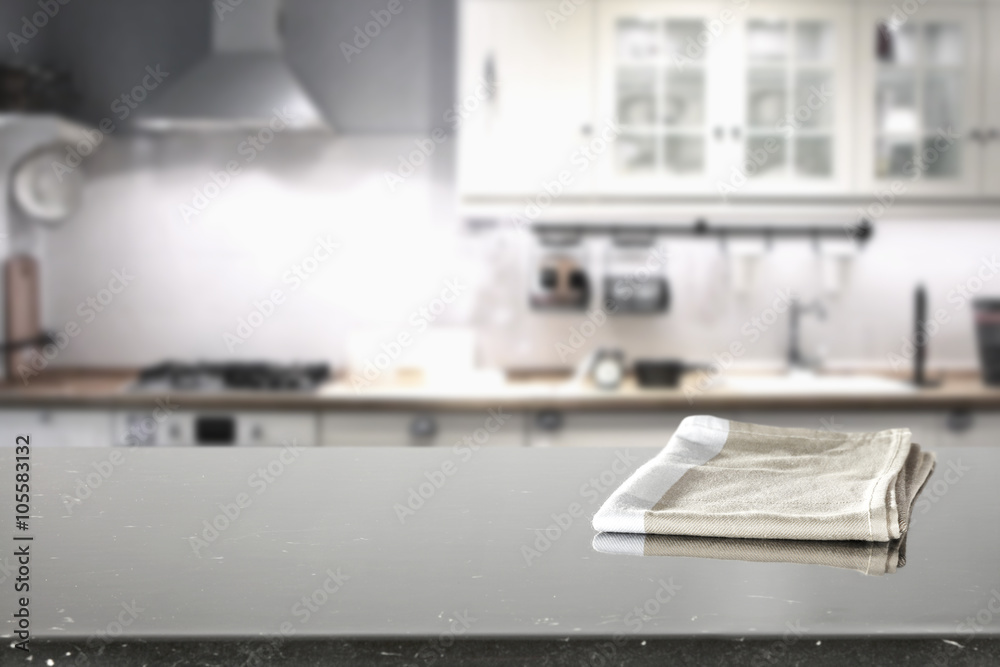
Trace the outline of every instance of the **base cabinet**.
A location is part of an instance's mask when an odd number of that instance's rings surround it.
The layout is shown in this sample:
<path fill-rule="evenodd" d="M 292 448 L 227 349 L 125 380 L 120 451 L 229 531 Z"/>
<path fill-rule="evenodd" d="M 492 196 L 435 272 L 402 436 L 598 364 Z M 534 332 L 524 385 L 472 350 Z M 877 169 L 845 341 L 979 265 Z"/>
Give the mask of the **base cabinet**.
<path fill-rule="evenodd" d="M 30 436 L 30 445 L 34 447 L 107 447 L 112 445 L 112 421 L 110 412 L 95 410 L 32 410 L 0 410 L 0 447 L 12 447 L 19 436 Z"/>
<path fill-rule="evenodd" d="M 449 412 L 439 413 L 395 411 L 391 412 L 358 412 L 328 413 L 321 416 L 321 446 L 428 446 L 449 447 L 474 444 L 485 447 L 519 447 L 525 445 L 525 418 L 523 414 L 506 412 L 500 408 L 483 412 Z"/>

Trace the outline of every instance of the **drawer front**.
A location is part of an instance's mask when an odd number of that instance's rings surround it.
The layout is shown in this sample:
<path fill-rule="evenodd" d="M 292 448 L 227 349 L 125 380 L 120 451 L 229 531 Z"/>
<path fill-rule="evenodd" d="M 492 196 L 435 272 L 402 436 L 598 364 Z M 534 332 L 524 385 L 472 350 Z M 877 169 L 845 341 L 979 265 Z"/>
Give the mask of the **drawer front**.
<path fill-rule="evenodd" d="M 123 446 L 196 446 L 201 445 L 278 447 L 292 445 L 311 447 L 317 444 L 317 419 L 315 414 L 307 412 L 249 412 L 181 411 L 169 413 L 158 410 L 146 411 L 130 411 L 118 413 L 115 420 L 115 444 Z"/>
<path fill-rule="evenodd" d="M 0 446 L 13 446 L 18 435 L 29 435 L 32 447 L 108 447 L 113 445 L 110 412 L 82 410 L 0 410 Z"/>
<path fill-rule="evenodd" d="M 452 446 L 471 443 L 491 447 L 501 446 L 516 447 L 525 445 L 525 422 L 523 414 L 494 409 L 483 413 L 427 413 L 394 411 L 390 412 L 326 413 L 321 418 L 321 444 L 325 446 Z"/>
<path fill-rule="evenodd" d="M 529 441 L 532 446 L 631 447 L 646 447 L 663 448 L 684 418 L 690 415 L 686 412 L 617 412 L 541 411 L 531 414 L 529 420 Z"/>
<path fill-rule="evenodd" d="M 1000 413 L 992 412 L 980 412 L 952 411 L 935 416 L 939 423 L 939 444 L 942 448 L 971 446 L 976 447 L 995 447 L 1000 445 Z"/>

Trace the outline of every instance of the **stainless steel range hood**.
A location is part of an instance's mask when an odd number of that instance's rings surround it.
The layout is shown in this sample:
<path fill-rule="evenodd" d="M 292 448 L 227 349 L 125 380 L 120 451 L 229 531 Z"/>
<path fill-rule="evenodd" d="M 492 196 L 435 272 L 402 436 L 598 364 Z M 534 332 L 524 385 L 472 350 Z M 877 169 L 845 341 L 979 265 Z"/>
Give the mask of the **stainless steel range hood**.
<path fill-rule="evenodd" d="M 263 128 L 278 120 L 297 130 L 327 130 L 331 129 L 316 105 L 302 86 L 284 58 L 280 26 L 283 0 L 243 0 L 239 3 L 212 3 L 213 45 L 209 58 L 178 78 L 136 111 L 132 127 L 146 131 L 166 132 L 179 131 L 206 131 Z"/>

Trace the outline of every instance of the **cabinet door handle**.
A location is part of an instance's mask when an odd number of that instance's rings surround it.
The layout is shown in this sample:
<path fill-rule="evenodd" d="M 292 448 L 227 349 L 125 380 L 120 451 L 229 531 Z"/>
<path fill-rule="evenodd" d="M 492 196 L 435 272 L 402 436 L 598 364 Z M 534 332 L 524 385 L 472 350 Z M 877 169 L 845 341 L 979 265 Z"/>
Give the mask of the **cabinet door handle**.
<path fill-rule="evenodd" d="M 487 100 L 491 102 L 495 101 L 496 97 L 497 79 L 497 73 L 496 60 L 494 54 L 490 52 L 487 56 L 484 62 L 483 73 L 483 77 L 487 90 Z"/>
<path fill-rule="evenodd" d="M 733 126 L 731 130 L 731 136 L 733 140 L 739 140 L 741 137 L 741 128 L 738 126 Z"/>
<path fill-rule="evenodd" d="M 714 136 L 717 141 L 723 140 L 725 136 L 725 129 L 721 126 L 717 126 L 714 130 Z"/>
<path fill-rule="evenodd" d="M 946 419 L 946 428 L 953 433 L 963 433 L 967 431 L 972 427 L 974 419 L 971 411 L 963 409 L 951 410 Z"/>
<path fill-rule="evenodd" d="M 564 421 L 562 413 L 554 410 L 544 410 L 537 415 L 536 422 L 539 429 L 546 432 L 554 432 L 558 431 L 562 428 Z"/>
<path fill-rule="evenodd" d="M 438 428 L 435 419 L 430 415 L 416 415 L 411 422 L 409 430 L 411 436 L 415 439 L 426 441 L 436 435 Z"/>

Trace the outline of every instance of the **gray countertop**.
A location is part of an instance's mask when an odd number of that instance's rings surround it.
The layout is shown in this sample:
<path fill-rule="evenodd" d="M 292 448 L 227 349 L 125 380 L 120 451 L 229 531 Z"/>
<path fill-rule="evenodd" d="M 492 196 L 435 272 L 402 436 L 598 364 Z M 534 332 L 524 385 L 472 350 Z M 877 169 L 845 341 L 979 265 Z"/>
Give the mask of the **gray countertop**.
<path fill-rule="evenodd" d="M 616 556 L 595 552 L 590 517 L 614 487 L 654 452 L 648 449 L 483 449 L 463 455 L 448 449 L 201 449 L 40 449 L 32 451 L 32 515 L 28 532 L 16 532 L 9 500 L 0 516 L 0 537 L 7 541 L 0 563 L 11 568 L 11 535 L 31 535 L 31 626 L 37 639 L 83 641 L 112 632 L 116 640 L 243 639 L 279 638 L 427 640 L 450 635 L 487 640 L 724 638 L 738 640 L 882 637 L 955 637 L 964 642 L 1000 636 L 1000 567 L 1000 495 L 994 490 L 1000 450 L 955 448 L 939 455 L 938 467 L 917 505 L 907 543 L 905 568 L 877 577 L 827 566 L 675 557 Z M 1 630 L 8 637 L 13 631 L 13 596 L 3 594 Z M 14 450 L 0 450 L 0 471 L 12 471 Z"/>

